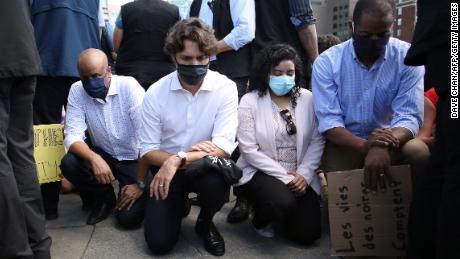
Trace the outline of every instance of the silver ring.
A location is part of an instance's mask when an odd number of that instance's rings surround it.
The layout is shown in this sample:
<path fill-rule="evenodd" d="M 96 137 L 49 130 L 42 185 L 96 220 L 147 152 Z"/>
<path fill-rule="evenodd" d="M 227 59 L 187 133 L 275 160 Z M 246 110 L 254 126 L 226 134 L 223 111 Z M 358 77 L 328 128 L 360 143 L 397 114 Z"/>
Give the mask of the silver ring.
<path fill-rule="evenodd" d="M 382 177 L 386 175 L 384 173 L 380 173 L 379 176 Z"/>
<path fill-rule="evenodd" d="M 159 184 L 159 187 L 163 187 L 164 185 L 163 184 Z"/>

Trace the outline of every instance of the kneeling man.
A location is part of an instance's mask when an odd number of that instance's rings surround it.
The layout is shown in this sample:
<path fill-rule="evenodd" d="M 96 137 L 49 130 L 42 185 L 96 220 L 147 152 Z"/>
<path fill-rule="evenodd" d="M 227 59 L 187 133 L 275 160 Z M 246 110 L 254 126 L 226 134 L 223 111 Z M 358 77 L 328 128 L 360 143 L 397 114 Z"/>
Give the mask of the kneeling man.
<path fill-rule="evenodd" d="M 390 37 L 394 17 L 393 0 L 359 0 L 354 8 L 353 21 L 349 23 L 351 39 L 333 47 L 322 53 L 316 60 L 313 67 L 312 81 L 314 104 L 319 123 L 319 131 L 326 136 L 327 141 L 320 166 L 327 172 L 364 168 L 364 178 L 366 186 L 375 191 L 379 188 L 384 189 L 391 178 L 388 171 L 391 164 L 407 163 L 411 165 L 413 178 L 420 174 L 428 161 L 429 151 L 424 142 L 415 138 L 422 124 L 424 99 L 423 94 L 423 67 L 407 67 L 403 62 L 410 44 Z"/>
<path fill-rule="evenodd" d="M 65 133 L 64 142 L 69 151 L 62 160 L 61 165 L 62 173 L 79 190 L 83 203 L 83 207 L 92 211 L 87 220 L 87 224 L 94 225 L 108 217 L 117 203 L 112 183 L 117 178 L 121 190 L 124 185 L 136 183 L 136 177 L 138 169 L 139 146 L 138 129 L 140 128 L 141 120 L 140 110 L 145 92 L 138 82 L 133 77 L 116 76 L 111 74 L 106 55 L 102 51 L 95 49 L 87 49 L 80 54 L 78 65 L 81 80 L 73 84 L 70 90 L 66 112 Z M 85 133 L 88 129 L 90 140 L 90 145 L 85 142 Z M 124 214 L 121 210 L 118 214 Z"/>
<path fill-rule="evenodd" d="M 219 73 L 208 70 L 210 56 L 215 54 L 216 40 L 211 29 L 197 18 L 180 21 L 170 30 L 164 47 L 176 63 L 177 70 L 161 79 L 150 87 L 146 94 L 142 107 L 142 126 L 140 132 L 142 161 L 138 180 L 145 181 L 145 169 L 149 168 L 153 176 L 150 186 L 149 197 L 146 202 L 144 226 L 145 236 L 149 248 L 156 254 L 164 254 L 170 251 L 178 240 L 184 206 L 189 192 L 196 192 L 201 210 L 194 229 L 203 241 L 207 251 L 216 256 L 223 255 L 225 251 L 224 241 L 212 221 L 214 216 L 228 200 L 230 185 L 226 183 L 222 174 L 207 172 L 201 177 L 188 177 L 183 169 L 191 163 L 209 155 L 220 157 L 228 157 L 234 149 L 237 124 L 238 95 L 235 83 Z"/>

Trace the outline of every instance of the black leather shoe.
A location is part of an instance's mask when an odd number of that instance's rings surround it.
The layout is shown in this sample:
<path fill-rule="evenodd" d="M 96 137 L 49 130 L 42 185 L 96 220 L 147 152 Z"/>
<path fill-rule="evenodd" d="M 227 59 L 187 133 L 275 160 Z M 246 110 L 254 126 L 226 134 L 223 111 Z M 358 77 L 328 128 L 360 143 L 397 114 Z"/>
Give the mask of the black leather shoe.
<path fill-rule="evenodd" d="M 249 215 L 250 210 L 248 201 L 246 199 L 242 199 L 237 197 L 237 199 L 235 205 L 231 211 L 229 213 L 227 217 L 227 222 L 231 224 L 234 224 L 239 223 L 247 219 Z"/>
<path fill-rule="evenodd" d="M 116 204 L 116 199 L 114 194 L 112 192 L 112 194 L 107 200 L 107 198 L 102 201 L 103 202 L 99 202 L 95 203 L 97 204 L 92 210 L 87 219 L 87 224 L 90 225 L 94 225 L 106 219 L 112 212 Z"/>
<path fill-rule="evenodd" d="M 225 254 L 225 242 L 223 238 L 217 229 L 215 225 L 211 222 L 209 229 L 207 231 L 205 228 L 202 220 L 198 219 L 195 228 L 196 233 L 202 238 L 204 245 L 205 249 L 211 254 L 215 256 L 221 256 Z"/>
<path fill-rule="evenodd" d="M 91 212 L 87 219 L 87 224 L 90 225 L 94 225 L 106 219 L 112 212 L 115 206 L 114 204 L 110 204 L 107 202 L 105 202 L 101 204 L 103 205 L 98 206 L 94 209 Z"/>

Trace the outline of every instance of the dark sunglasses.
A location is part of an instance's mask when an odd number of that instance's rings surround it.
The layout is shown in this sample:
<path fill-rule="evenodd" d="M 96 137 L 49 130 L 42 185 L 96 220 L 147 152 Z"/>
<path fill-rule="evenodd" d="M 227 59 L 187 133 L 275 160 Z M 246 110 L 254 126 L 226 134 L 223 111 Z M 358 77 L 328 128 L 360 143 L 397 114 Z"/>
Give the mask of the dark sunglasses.
<path fill-rule="evenodd" d="M 286 128 L 288 135 L 291 135 L 296 134 L 296 126 L 292 119 L 292 115 L 290 114 L 289 110 L 285 109 L 281 111 L 280 112 L 281 117 L 285 120 L 287 124 L 286 123 Z"/>

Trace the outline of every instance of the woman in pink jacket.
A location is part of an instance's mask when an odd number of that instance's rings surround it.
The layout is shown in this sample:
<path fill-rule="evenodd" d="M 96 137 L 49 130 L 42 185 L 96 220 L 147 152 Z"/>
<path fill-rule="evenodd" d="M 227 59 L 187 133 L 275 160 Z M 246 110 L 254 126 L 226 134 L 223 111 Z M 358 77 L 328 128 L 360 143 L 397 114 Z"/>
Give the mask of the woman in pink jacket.
<path fill-rule="evenodd" d="M 267 237 L 274 237 L 273 223 L 280 223 L 285 226 L 289 238 L 303 244 L 310 244 L 320 237 L 321 230 L 319 196 L 320 192 L 320 183 L 315 171 L 319 165 L 324 145 L 324 140 L 317 130 L 318 125 L 313 108 L 313 101 L 311 92 L 302 88 L 302 66 L 297 52 L 290 45 L 278 44 L 266 48 L 262 51 L 254 65 L 250 78 L 250 91 L 241 100 L 239 110 L 239 124 L 237 134 L 241 155 L 237 163 L 243 169 L 243 177 L 235 188 L 253 204 L 254 211 L 253 226 L 260 235 Z"/>

